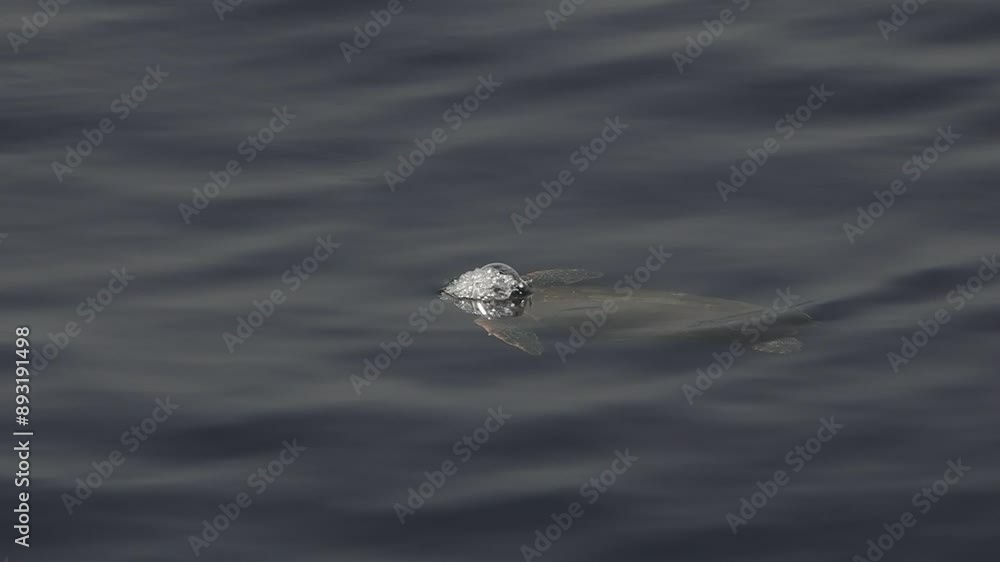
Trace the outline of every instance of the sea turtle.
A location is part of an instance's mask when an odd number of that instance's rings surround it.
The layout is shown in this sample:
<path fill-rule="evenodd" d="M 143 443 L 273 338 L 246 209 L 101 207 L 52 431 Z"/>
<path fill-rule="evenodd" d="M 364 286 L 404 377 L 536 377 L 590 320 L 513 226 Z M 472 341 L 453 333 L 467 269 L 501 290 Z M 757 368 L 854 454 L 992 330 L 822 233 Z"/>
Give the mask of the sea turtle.
<path fill-rule="evenodd" d="M 811 317 L 797 309 L 803 304 L 793 302 L 797 297 L 780 294 L 771 308 L 735 301 L 680 293 L 631 288 L 623 282 L 616 283 L 612 289 L 576 284 L 603 276 L 598 273 L 582 269 L 553 269 L 537 271 L 521 276 L 508 264 L 492 263 L 462 274 L 439 291 L 439 297 L 466 312 L 478 316 L 475 322 L 489 334 L 532 355 L 541 355 L 543 350 L 542 338 L 552 336 L 566 340 L 567 331 L 589 338 L 598 335 L 624 341 L 674 336 L 713 335 L 729 341 L 740 341 L 758 351 L 783 354 L 800 350 L 803 344 L 793 336 L 798 333 L 795 326 L 811 321 Z"/>

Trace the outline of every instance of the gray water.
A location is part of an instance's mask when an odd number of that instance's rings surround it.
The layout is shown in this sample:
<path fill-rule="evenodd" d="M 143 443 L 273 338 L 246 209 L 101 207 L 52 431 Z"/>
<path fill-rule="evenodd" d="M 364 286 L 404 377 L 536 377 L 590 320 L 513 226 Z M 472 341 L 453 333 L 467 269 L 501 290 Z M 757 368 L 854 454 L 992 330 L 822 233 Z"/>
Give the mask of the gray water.
<path fill-rule="evenodd" d="M 386 26 L 347 62 L 343 46 L 389 2 L 245 1 L 220 18 L 209 0 L 166 3 L 70 2 L 25 42 L 13 40 L 3 57 L 2 334 L 13 351 L 18 325 L 31 329 L 30 425 L 30 448 L 30 549 L 17 545 L 13 511 L 8 511 L 10 561 L 480 561 L 844 561 L 862 557 L 888 528 L 906 531 L 881 557 L 886 561 L 995 560 L 1000 493 L 996 362 L 1000 292 L 988 266 L 997 249 L 1000 9 L 989 1 L 929 0 L 885 39 L 878 20 L 892 21 L 892 2 L 588 0 L 552 28 L 545 14 L 558 2 L 403 1 Z M 589 339 L 573 353 L 529 356 L 490 337 L 463 312 L 435 307 L 435 289 L 467 269 L 500 260 L 523 272 L 566 266 L 601 271 L 608 291 L 661 247 L 673 256 L 641 283 L 640 294 L 674 290 L 770 306 L 778 290 L 794 293 L 817 321 L 801 329 L 802 352 L 785 356 L 748 352 L 728 362 L 726 341 Z M 17 0 L 0 7 L 4 32 L 17 33 L 39 5 Z M 373 381 L 363 378 L 365 366 L 401 336 L 408 344 Z M 434 148 L 402 183 L 386 180 L 418 146 Z M 223 189 L 193 201 L 231 160 L 239 169 Z M 427 500 L 407 500 L 429 478 L 443 483 Z M 252 150 L 241 143 L 271 124 L 280 129 Z M 228 337 L 248 315 L 258 326 L 240 342 Z M 543 189 L 564 171 L 568 183 L 553 201 Z M 17 469 L 13 435 L 3 460 L 9 479 Z M 245 505 L 233 521 L 219 510 L 239 498 Z M 8 479 L 5 509 L 14 510 L 18 489 Z M 753 173 L 737 188 L 732 168 L 742 166 Z M 14 409 L 13 380 L 3 402 Z M 178 406 L 167 417 L 156 400 Z M 124 287 L 111 271 L 135 277 Z M 821 420 L 844 426 L 832 436 Z M 546 206 L 526 212 L 526 197 Z M 66 156 L 80 142 L 86 157 Z M 903 337 L 923 346 L 904 350 Z"/>

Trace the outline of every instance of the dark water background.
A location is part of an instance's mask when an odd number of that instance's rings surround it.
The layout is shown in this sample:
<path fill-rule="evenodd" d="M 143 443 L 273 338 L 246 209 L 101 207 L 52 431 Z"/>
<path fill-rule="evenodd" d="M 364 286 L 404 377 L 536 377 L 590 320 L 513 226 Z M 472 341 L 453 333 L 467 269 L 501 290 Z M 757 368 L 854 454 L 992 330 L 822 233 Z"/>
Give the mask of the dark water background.
<path fill-rule="evenodd" d="M 930 0 L 885 42 L 877 22 L 893 14 L 890 1 L 816 1 L 686 2 L 589 0 L 552 31 L 543 12 L 559 5 L 553 1 L 413 1 L 348 65 L 339 47 L 387 3 L 246 0 L 220 22 L 209 0 L 157 3 L 71 1 L 26 44 L 3 54 L 3 197 L 1 231 L 3 333 L 13 350 L 15 326 L 28 324 L 36 352 L 73 321 L 81 333 L 32 377 L 31 549 L 8 543 L 9 560 L 170 561 L 195 559 L 188 540 L 242 491 L 254 501 L 198 558 L 222 561 L 511 561 L 574 500 L 585 512 L 540 559 L 575 561 L 848 561 L 908 510 L 918 521 L 885 555 L 884 561 L 996 560 L 998 548 L 998 278 L 957 311 L 946 296 L 997 252 L 1000 7 L 991 2 Z M 675 254 L 640 290 L 673 290 L 768 304 L 780 288 L 814 301 L 816 324 L 803 330 L 804 351 L 793 355 L 745 354 L 690 405 L 683 391 L 727 344 L 695 341 L 590 342 L 564 363 L 551 349 L 536 358 L 501 344 L 452 308 L 419 333 L 410 316 L 430 304 L 440 283 L 479 264 L 503 260 L 523 272 L 556 266 L 603 270 L 608 286 L 643 264 L 651 245 Z M 242 173 L 187 225 L 177 208 L 232 158 L 243 162 Z M 275 288 L 288 299 L 231 355 L 221 337 Z M 724 203 L 715 185 L 770 136 L 781 150 Z M 393 193 L 382 175 L 439 126 L 449 138 Z M 680 74 L 671 56 L 726 7 L 737 19 Z M 459 470 L 402 526 L 392 507 L 450 459 Z M 952 319 L 896 374 L 886 357 L 941 307 Z M 725 518 L 779 469 L 791 479 L 735 536 Z M 520 234 L 510 218 L 565 168 L 576 181 Z M 404 330 L 413 344 L 358 397 L 349 379 Z M 51 166 L 107 116 L 116 129 L 61 182 Z M 843 229 L 898 177 L 909 189 L 852 244 Z M 617 115 L 629 128 L 582 174 L 569 158 Z M 251 163 L 236 147 L 285 106 L 297 117 Z M 923 515 L 910 501 L 958 459 L 974 468 Z M 126 459 L 70 516 L 63 499 L 115 449 Z M 784 459 L 832 416 L 845 427 L 798 473 Z M 498 406 L 512 416 L 466 463 L 452 449 Z M 821 84 L 836 93 L 787 141 L 774 128 Z M 306 449 L 261 495 L 246 480 L 294 439 Z M 294 291 L 281 278 L 326 236 L 342 246 Z M 962 136 L 915 182 L 901 168 L 949 126 Z M 579 490 L 625 450 L 640 458 L 591 506 Z M 454 131 L 442 116 L 490 74 L 503 84 Z M 167 397 L 180 407 L 132 453 L 119 439 Z M 149 64 L 170 74 L 124 121 L 110 104 L 140 83 Z M 77 311 L 123 267 L 136 278 L 99 314 Z M 4 33 L 17 31 L 38 5 L 19 0 L 0 7 Z M 13 410 L 13 382 L 7 383 L 4 402 Z M 2 460 L 12 480 L 14 452 Z M 15 507 L 11 483 L 3 505 Z"/>

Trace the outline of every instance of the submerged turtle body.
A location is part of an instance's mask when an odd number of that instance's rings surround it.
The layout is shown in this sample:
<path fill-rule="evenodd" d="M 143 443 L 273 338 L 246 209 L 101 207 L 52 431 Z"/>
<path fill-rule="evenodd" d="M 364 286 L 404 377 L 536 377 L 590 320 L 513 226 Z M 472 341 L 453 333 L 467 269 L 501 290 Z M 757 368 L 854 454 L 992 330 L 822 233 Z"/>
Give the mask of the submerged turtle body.
<path fill-rule="evenodd" d="M 765 311 L 763 307 L 743 302 L 671 292 L 635 290 L 620 282 L 613 289 L 575 285 L 582 281 L 598 278 L 601 274 L 579 269 L 545 270 L 521 276 L 505 264 L 491 264 L 473 272 L 500 265 L 501 276 L 511 276 L 500 284 L 505 287 L 523 284 L 523 289 L 506 298 L 493 299 L 487 298 L 473 299 L 458 297 L 455 282 L 442 289 L 442 298 L 451 302 L 464 311 L 478 316 L 475 322 L 491 335 L 530 354 L 538 355 L 543 352 L 543 339 L 565 339 L 569 330 L 587 323 L 600 326 L 596 336 L 621 341 L 637 341 L 678 336 L 715 335 L 722 338 L 747 340 L 756 350 L 773 353 L 788 353 L 801 349 L 801 342 L 794 338 L 794 325 L 808 321 L 810 317 L 800 312 L 790 312 L 769 323 L 765 333 L 755 329 Z M 479 296 L 487 297 L 495 292 L 485 286 Z"/>

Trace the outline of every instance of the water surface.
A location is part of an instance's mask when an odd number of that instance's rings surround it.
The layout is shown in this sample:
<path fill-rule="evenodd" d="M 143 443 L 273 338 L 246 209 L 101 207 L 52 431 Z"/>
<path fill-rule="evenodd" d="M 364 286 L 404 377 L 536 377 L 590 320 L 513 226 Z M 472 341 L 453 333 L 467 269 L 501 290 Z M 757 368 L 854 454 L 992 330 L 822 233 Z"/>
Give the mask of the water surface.
<path fill-rule="evenodd" d="M 928 1 L 885 41 L 877 21 L 892 16 L 891 2 L 590 0 L 552 29 L 544 13 L 558 2 L 409 2 L 349 64 L 342 48 L 385 2 L 246 1 L 220 19 L 209 0 L 146 5 L 107 0 L 68 4 L 26 43 L 4 54 L 2 264 L 3 334 L 27 323 L 36 352 L 74 321 L 80 332 L 32 377 L 32 549 L 7 548 L 10 560 L 171 561 L 195 559 L 189 538 L 244 492 L 253 502 L 196 557 L 208 560 L 523 561 L 522 550 L 575 501 L 583 511 L 542 556 L 543 560 L 849 561 L 909 510 L 917 521 L 884 556 L 887 561 L 992 560 L 997 550 L 997 316 L 1000 293 L 990 279 L 971 297 L 949 296 L 997 252 L 998 73 L 997 6 L 973 1 Z M 458 310 L 431 311 L 436 288 L 471 267 L 501 260 L 524 272 L 556 266 L 603 270 L 608 286 L 643 265 L 651 245 L 674 254 L 640 291 L 680 291 L 769 305 L 780 288 L 816 303 L 798 355 L 744 354 L 690 402 L 683 391 L 729 347 L 725 341 L 590 342 L 564 362 L 551 350 L 535 358 L 493 340 Z M 726 518 L 781 469 L 789 481 L 734 535 Z M 450 460 L 456 472 L 401 525 L 394 507 Z M 116 449 L 126 461 L 69 515 L 65 498 Z M 941 308 L 950 318 L 897 373 L 888 358 Z M 412 342 L 359 396 L 350 380 L 405 332 Z M 925 513 L 912 500 L 959 459 L 973 468 Z M 735 19 L 679 73 L 674 57 L 727 8 Z M 104 118 L 115 127 L 70 173 L 52 170 Z M 168 398 L 180 407 L 133 449 L 121 438 Z M 284 299 L 242 344 L 223 339 L 278 289 Z M 293 441 L 306 449 L 263 489 L 247 480 Z M 241 169 L 197 214 L 181 211 L 230 160 Z M 861 235 L 845 232 L 896 180 L 907 187 Z M 392 190 L 385 177 L 404 157 L 441 134 L 431 154 Z M 617 451 L 639 458 L 595 500 L 584 484 L 614 466 Z M 778 147 L 734 193 L 717 186 L 764 146 Z M 564 169 L 567 186 L 528 224 L 513 219 L 551 185 Z M 806 462 L 794 450 L 818 435 L 823 418 L 845 426 Z M 38 7 L 30 1 L 0 7 L 5 30 L 15 32 Z M 474 452 L 462 436 L 472 437 L 500 407 L 510 417 Z M 624 126 L 593 161 L 579 152 L 616 119 Z M 956 135 L 925 169 L 907 161 L 924 153 L 949 126 Z M 271 125 L 276 111 L 287 116 L 270 144 L 251 150 L 246 138 Z M 136 277 L 98 311 L 114 269 Z M 143 82 L 160 81 L 133 107 L 117 99 Z M 304 263 L 322 243 L 337 246 L 329 259 Z M 454 109 L 480 89 L 473 112 Z"/>

